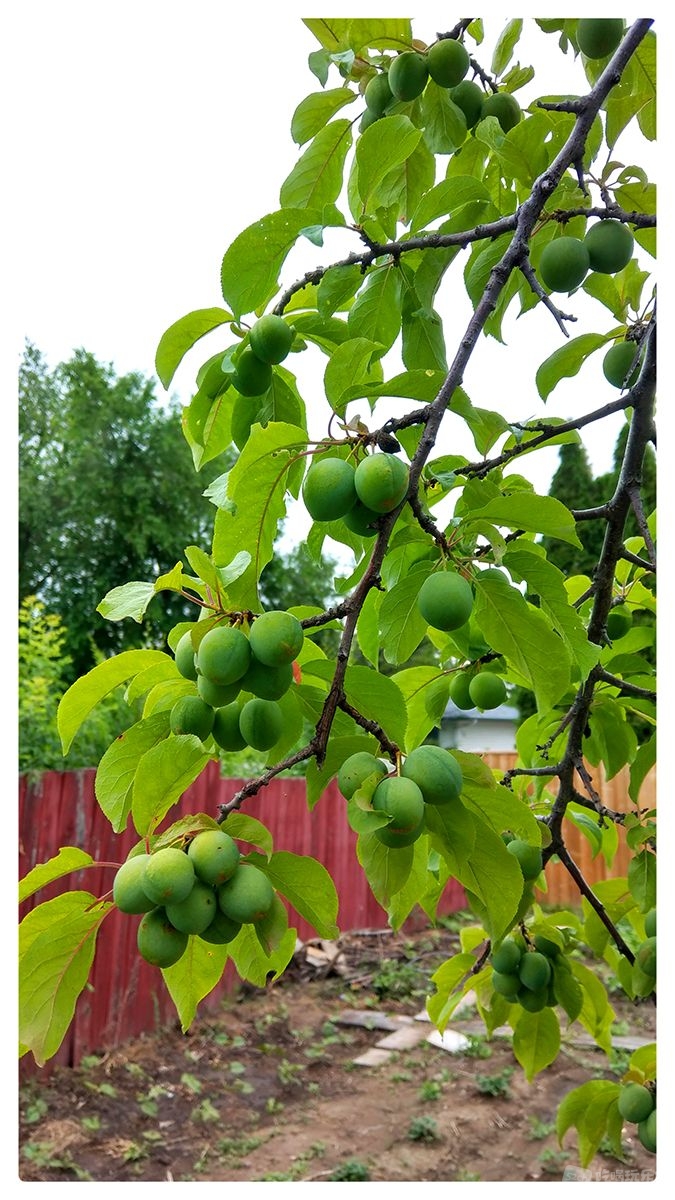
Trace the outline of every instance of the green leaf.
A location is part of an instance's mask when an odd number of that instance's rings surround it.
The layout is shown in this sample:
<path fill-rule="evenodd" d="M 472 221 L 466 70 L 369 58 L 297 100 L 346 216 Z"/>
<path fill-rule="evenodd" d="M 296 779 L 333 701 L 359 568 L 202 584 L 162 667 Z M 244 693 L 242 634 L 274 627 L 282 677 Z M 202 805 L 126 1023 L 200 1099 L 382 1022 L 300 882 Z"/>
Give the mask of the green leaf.
<path fill-rule="evenodd" d="M 404 748 L 408 752 L 420 745 L 434 728 L 439 726 L 448 701 L 450 677 L 442 672 L 439 668 L 430 666 L 420 666 L 405 669 L 396 673 L 393 678 L 404 697 L 408 716 Z"/>
<path fill-rule="evenodd" d="M 38 1065 L 42 1066 L 58 1050 L 72 1020 L 77 1000 L 86 984 L 94 954 L 97 933 L 103 919 L 113 905 L 107 904 L 100 905 L 91 893 L 73 890 L 37 906 L 22 920 L 19 931 L 19 1039 L 24 1046 L 31 1050 Z"/>
<path fill-rule="evenodd" d="M 440 87 L 431 79 L 425 88 L 422 98 L 422 121 L 424 125 L 424 137 L 429 150 L 434 154 L 452 154 L 462 145 L 467 135 L 467 126 L 465 114 L 452 100 L 448 88 Z"/>
<path fill-rule="evenodd" d="M 402 45 L 410 45 L 412 37 L 410 20 L 405 18 L 336 18 L 303 18 L 303 23 L 314 35 L 323 47 L 332 52 L 350 48 L 356 53 L 367 47 L 390 48 L 400 51 Z"/>
<path fill-rule="evenodd" d="M 407 718 L 406 704 L 402 692 L 393 679 L 379 673 L 367 666 L 350 666 L 346 669 L 344 686 L 346 698 L 349 704 L 358 709 L 362 715 L 377 722 L 397 745 L 402 745 L 405 738 Z M 334 663 L 314 660 L 305 665 L 305 675 L 315 675 L 331 683 L 335 668 Z"/>
<path fill-rule="evenodd" d="M 321 223 L 321 212 L 290 208 L 270 213 L 248 227 L 237 236 L 224 255 L 221 270 L 221 282 L 223 294 L 237 317 L 253 311 L 266 302 L 277 289 L 279 272 L 287 255 L 305 226 Z"/>
<path fill-rule="evenodd" d="M 363 337 L 356 337 L 345 342 L 335 350 L 328 362 L 324 375 L 324 387 L 327 400 L 334 412 L 340 417 L 344 417 L 348 401 L 346 393 L 357 380 L 363 379 L 364 383 L 378 383 L 381 378 L 381 369 L 376 360 L 382 351 L 381 345 Z"/>
<path fill-rule="evenodd" d="M 120 684 L 147 668 L 166 660 L 168 656 L 161 651 L 151 650 L 129 650 L 102 662 L 72 684 L 60 701 L 57 714 L 57 725 L 64 755 L 68 752 L 74 737 L 94 707 Z"/>
<path fill-rule="evenodd" d="M 245 924 L 232 942 L 228 943 L 226 947 L 240 977 L 261 988 L 268 984 L 268 975 L 272 975 L 273 980 L 281 976 L 291 959 L 295 950 L 297 934 L 296 928 L 289 928 L 276 949 L 268 954 L 260 943 L 253 924 Z"/>
<path fill-rule="evenodd" d="M 249 856 L 250 860 L 265 873 L 276 890 L 287 899 L 297 912 L 309 922 L 321 938 L 336 938 L 339 932 L 336 922 L 338 911 L 338 896 L 332 879 L 325 867 L 314 858 L 286 851 L 277 851 L 267 861 L 254 853 Z"/>
<path fill-rule="evenodd" d="M 647 139 L 653 141 L 656 137 L 656 103 L 657 39 L 653 30 L 649 30 L 644 38 L 637 48 L 633 59 L 636 69 L 636 87 L 640 95 L 645 101 L 638 111 L 638 123 L 641 131 Z"/>
<path fill-rule="evenodd" d="M 400 302 L 400 273 L 392 260 L 370 272 L 364 289 L 360 292 L 349 312 L 347 324 L 351 337 L 355 339 L 364 339 L 390 349 L 399 333 L 401 323 Z"/>
<path fill-rule="evenodd" d="M 514 49 L 521 35 L 523 26 L 523 20 L 519 18 L 510 20 L 499 35 L 492 57 L 491 71 L 497 78 L 502 75 L 512 58 Z"/>
<path fill-rule="evenodd" d="M 463 418 L 471 432 L 477 449 L 481 455 L 486 455 L 501 435 L 510 429 L 508 422 L 499 412 L 474 407 L 465 392 L 460 388 L 455 388 L 449 406 L 450 410 Z"/>
<path fill-rule="evenodd" d="M 523 1010 L 515 1026 L 513 1040 L 513 1054 L 523 1069 L 529 1083 L 535 1075 L 555 1061 L 560 1048 L 560 1027 L 558 1019 L 553 1009 L 547 1007 L 538 1012 L 530 1012 Z"/>
<path fill-rule="evenodd" d="M 656 185 L 652 183 L 642 183 L 637 181 L 614 189 L 614 195 L 616 202 L 627 210 L 654 215 L 656 211 Z M 656 228 L 634 229 L 635 239 L 652 257 L 656 257 Z"/>
<path fill-rule="evenodd" d="M 193 1021 L 200 1001 L 211 992 L 222 977 L 228 955 L 228 946 L 209 943 L 196 936 L 189 936 L 187 950 L 178 961 L 170 967 L 162 969 L 162 976 L 176 1008 L 181 1024 L 182 1033 L 186 1033 Z"/>
<path fill-rule="evenodd" d="M 380 648 L 379 619 L 379 613 L 382 600 L 382 593 L 376 588 L 372 588 L 368 593 L 359 613 L 356 629 L 357 642 L 360 650 L 365 659 L 376 669 L 378 669 Z"/>
<path fill-rule="evenodd" d="M 337 111 L 357 98 L 356 94 L 348 88 L 344 87 L 311 94 L 304 98 L 296 108 L 291 123 L 291 134 L 294 141 L 300 146 L 315 136 L 326 124 Z"/>
<path fill-rule="evenodd" d="M 392 896 L 388 910 L 389 924 L 394 931 L 399 930 L 416 905 L 424 897 L 428 890 L 430 877 L 428 870 L 428 847 L 426 838 L 420 837 L 413 845 L 413 859 L 410 872 L 403 887 Z"/>
<path fill-rule="evenodd" d="M 185 355 L 199 339 L 216 328 L 233 320 L 232 314 L 223 309 L 214 307 L 196 310 L 186 315 L 171 325 L 161 337 L 156 353 L 155 366 L 157 374 L 165 389 L 168 389 L 177 368 Z"/>
<path fill-rule="evenodd" d="M 583 1005 L 583 995 L 582 988 L 569 969 L 565 960 L 560 961 L 556 959 L 552 961 L 553 975 L 553 984 L 556 1000 L 564 1010 L 571 1024 L 577 1019 L 581 1012 Z"/>
<path fill-rule="evenodd" d="M 564 541 L 581 548 L 574 519 L 569 509 L 554 497 L 537 495 L 531 492 L 515 492 L 509 495 L 497 497 L 476 510 L 470 511 L 465 515 L 464 520 L 469 521 L 475 518 L 510 528 L 543 534 Z"/>
<path fill-rule="evenodd" d="M 18 899 L 20 903 L 48 884 L 63 876 L 94 864 L 94 860 L 91 855 L 76 847 L 61 847 L 57 855 L 53 857 L 46 862 L 35 866 L 19 881 L 19 894 Z"/>
<path fill-rule="evenodd" d="M 255 923 L 256 935 L 264 951 L 268 954 L 278 950 L 287 934 L 289 924 L 287 911 L 279 896 L 274 894 L 272 905 L 266 916 Z"/>
<path fill-rule="evenodd" d="M 635 755 L 637 744 L 637 738 L 634 728 L 626 721 L 626 712 L 623 706 L 608 696 L 596 695 L 592 704 L 589 719 L 590 736 L 586 737 L 584 743 L 584 754 L 593 765 L 597 765 L 601 761 L 606 765 L 606 779 L 612 779 L 624 765 L 630 762 Z"/>
<path fill-rule="evenodd" d="M 140 624 L 150 602 L 156 593 L 155 584 L 141 581 L 132 581 L 126 584 L 118 586 L 110 590 L 97 606 L 95 610 L 106 619 L 112 621 L 117 621 L 130 617 Z"/>
<path fill-rule="evenodd" d="M 567 342 L 546 359 L 539 367 L 536 374 L 536 385 L 540 396 L 544 402 L 562 378 L 576 376 L 590 354 L 612 341 L 614 335 L 584 334 Z"/>
<path fill-rule="evenodd" d="M 449 179 L 441 182 L 427 191 L 421 199 L 413 215 L 411 222 L 411 233 L 419 232 L 440 216 L 458 212 L 463 207 L 473 201 L 489 202 L 489 193 L 484 184 L 473 176 L 454 176 Z"/>
<path fill-rule="evenodd" d="M 641 744 L 636 753 L 630 768 L 630 776 L 629 795 L 634 804 L 638 804 L 641 787 L 646 777 L 655 764 L 656 758 L 656 738 L 654 734 L 648 741 Z"/>
<path fill-rule="evenodd" d="M 595 973 L 581 962 L 571 959 L 570 966 L 583 990 L 583 1005 L 578 1019 L 602 1049 L 609 1055 L 612 1045 L 611 1027 L 615 1014 L 609 1003 L 604 985 Z"/>
<path fill-rule="evenodd" d="M 646 849 L 641 851 L 632 858 L 629 865 L 627 877 L 630 891 L 637 903 L 641 912 L 645 913 L 656 906 L 656 855 L 651 851 Z"/>
<path fill-rule="evenodd" d="M 421 616 L 417 604 L 417 598 L 423 582 L 432 571 L 432 563 L 416 564 L 406 576 L 398 581 L 382 598 L 379 616 L 379 631 L 386 661 L 392 664 L 396 664 L 407 661 L 424 638 L 428 627 L 427 621 Z"/>
<path fill-rule="evenodd" d="M 469 260 L 465 269 L 464 278 L 467 291 L 475 309 L 482 299 L 490 278 L 493 269 L 502 259 L 512 240 L 514 234 L 508 233 L 502 235 L 486 245 L 480 244 Z"/>
<path fill-rule="evenodd" d="M 331 123 L 319 131 L 281 186 L 280 203 L 284 209 L 312 208 L 315 212 L 323 209 L 324 205 L 332 204 L 337 200 L 342 188 L 343 169 L 346 156 L 352 144 L 351 123 L 347 120 L 338 120 Z"/>
<path fill-rule="evenodd" d="M 433 185 L 435 177 L 435 158 L 422 139 L 411 154 L 401 163 L 386 175 L 373 194 L 373 202 L 388 209 L 391 219 L 390 237 L 396 237 L 396 225 L 398 221 L 407 224 L 425 192 Z M 378 206 L 377 213 L 382 220 L 382 208 Z"/>
<path fill-rule="evenodd" d="M 542 609 L 562 638 L 572 657 L 579 667 L 582 679 L 586 679 L 591 669 L 597 664 L 601 648 L 588 641 L 586 629 L 577 611 L 569 602 L 563 573 L 540 553 L 534 543 L 518 538 L 509 548 L 504 557 L 504 565 L 515 580 L 525 580 L 529 591 L 539 596 Z"/>
<path fill-rule="evenodd" d="M 414 855 L 413 845 L 394 849 L 385 846 L 372 832 L 358 835 L 357 846 L 357 857 L 366 875 L 369 884 L 375 898 L 384 910 L 388 909 L 394 895 L 404 887 L 411 871 Z"/>
<path fill-rule="evenodd" d="M 567 1093 L 559 1106 L 556 1119 L 556 1128 L 559 1144 L 562 1145 L 565 1134 L 572 1127 L 577 1129 L 579 1143 L 579 1156 L 582 1167 L 588 1166 L 599 1148 L 606 1131 L 610 1112 L 617 1103 L 620 1085 L 614 1081 L 602 1080 L 592 1080 Z"/>
<path fill-rule="evenodd" d="M 335 312 L 346 306 L 363 284 L 363 275 L 360 266 L 356 265 L 345 267 L 330 267 L 323 276 L 317 290 L 317 307 L 320 314 L 324 318 L 329 317 Z"/>
<path fill-rule="evenodd" d="M 251 561 L 245 572 L 227 589 L 231 606 L 243 610 L 260 611 L 257 582 L 264 566 L 271 560 L 278 524 L 285 514 L 284 495 L 294 468 L 299 466 L 301 474 L 305 465 L 297 460 L 307 443 L 307 433 L 299 427 L 280 422 L 270 424 L 265 430 L 256 425 L 228 477 L 227 494 L 233 510 L 220 509 L 216 516 L 213 544 L 213 557 L 216 564 L 231 562 L 234 555 L 245 549 L 251 556 Z"/>
<path fill-rule="evenodd" d="M 446 860 L 453 876 L 480 901 L 483 908 L 481 918 L 491 938 L 497 942 L 512 925 L 523 893 L 523 875 L 513 855 L 509 854 L 501 837 L 488 824 L 458 801 L 457 803 L 434 808 L 428 805 L 426 818 L 433 845 Z"/>
<path fill-rule="evenodd" d="M 141 837 L 153 831 L 173 805 L 201 773 L 211 756 L 205 752 L 201 741 L 194 735 L 179 735 L 163 741 L 147 750 L 139 760 L 133 782 L 131 811 L 135 829 Z"/>
<path fill-rule="evenodd" d="M 362 383 L 347 388 L 342 394 L 342 401 L 345 404 L 356 397 L 367 396 L 373 408 L 375 399 L 382 396 L 410 398 L 425 403 L 430 403 L 435 399 L 445 378 L 445 371 L 426 368 L 404 372 L 385 382 L 368 383 L 365 378 Z"/>
<path fill-rule="evenodd" d="M 269 859 L 273 852 L 273 840 L 270 831 L 256 818 L 244 813 L 233 810 L 219 826 L 224 831 L 234 838 L 258 847 Z"/>
<path fill-rule="evenodd" d="M 152 838 L 152 848 L 153 852 L 165 847 L 184 843 L 186 838 L 193 838 L 199 832 L 206 831 L 219 830 L 220 826 L 216 820 L 205 813 L 191 813 L 179 818 L 158 836 Z"/>
<path fill-rule="evenodd" d="M 413 125 L 409 118 L 403 115 L 396 115 L 382 118 L 363 132 L 357 142 L 354 168 L 356 172 L 358 194 L 361 204 L 361 210 L 352 214 L 357 221 L 365 214 L 372 212 L 374 194 L 388 173 L 412 154 L 422 137 L 422 132 Z"/>
<path fill-rule="evenodd" d="M 431 977 L 431 981 L 435 986 L 436 990 L 434 994 L 428 997 L 426 1006 L 429 1017 L 438 1030 L 443 1033 L 457 1005 L 465 993 L 467 986 L 471 986 L 472 978 L 468 979 L 464 987 L 460 989 L 459 985 L 469 974 L 476 963 L 475 955 L 468 953 L 461 953 L 453 956 L 441 965 Z"/>
<path fill-rule="evenodd" d="M 551 629 L 542 613 L 529 606 L 516 588 L 511 586 L 500 571 L 482 571 L 476 575 L 476 596 L 474 618 L 483 635 L 494 651 L 505 656 L 510 667 L 519 673 L 527 687 L 534 691 L 539 709 L 545 710 L 554 705 L 568 687 L 570 674 L 569 660 L 563 642 Z"/>
<path fill-rule="evenodd" d="M 448 370 L 442 320 L 434 310 L 419 309 L 403 313 L 402 334 L 402 356 L 404 364 L 410 373 L 418 369 L 436 371 L 446 374 Z"/>
<path fill-rule="evenodd" d="M 135 775 L 141 760 L 148 751 L 169 737 L 169 711 L 163 710 L 133 725 L 118 736 L 101 758 L 95 778 L 95 795 L 100 808 L 110 822 L 114 831 L 119 834 L 125 829 L 132 802 L 132 793 Z"/>

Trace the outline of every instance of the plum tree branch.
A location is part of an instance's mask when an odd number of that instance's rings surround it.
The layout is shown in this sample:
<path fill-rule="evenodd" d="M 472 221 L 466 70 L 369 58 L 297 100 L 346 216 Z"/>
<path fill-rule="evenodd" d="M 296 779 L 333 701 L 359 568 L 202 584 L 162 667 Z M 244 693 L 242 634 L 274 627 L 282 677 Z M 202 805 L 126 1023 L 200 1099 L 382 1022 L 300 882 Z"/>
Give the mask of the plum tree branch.
<path fill-rule="evenodd" d="M 558 843 L 555 847 L 554 853 L 574 880 L 580 892 L 587 900 L 609 933 L 618 948 L 632 965 L 635 960 L 635 956 L 608 915 L 604 906 L 597 897 L 572 858 L 564 844 Z"/>

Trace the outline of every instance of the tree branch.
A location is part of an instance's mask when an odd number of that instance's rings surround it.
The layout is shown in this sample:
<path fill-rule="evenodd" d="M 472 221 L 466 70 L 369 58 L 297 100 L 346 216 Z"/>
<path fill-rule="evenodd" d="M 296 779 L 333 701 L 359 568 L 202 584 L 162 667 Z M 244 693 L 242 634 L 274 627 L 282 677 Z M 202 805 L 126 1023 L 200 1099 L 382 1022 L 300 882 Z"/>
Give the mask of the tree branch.
<path fill-rule="evenodd" d="M 558 844 L 554 851 L 565 868 L 574 880 L 581 893 L 587 900 L 609 933 L 618 948 L 632 965 L 635 960 L 635 956 L 609 917 L 603 905 L 597 898 L 576 864 L 563 844 Z"/>
<path fill-rule="evenodd" d="M 599 675 L 599 680 L 619 689 L 626 695 L 655 702 L 657 698 L 655 691 L 638 686 L 625 681 L 603 669 Z"/>

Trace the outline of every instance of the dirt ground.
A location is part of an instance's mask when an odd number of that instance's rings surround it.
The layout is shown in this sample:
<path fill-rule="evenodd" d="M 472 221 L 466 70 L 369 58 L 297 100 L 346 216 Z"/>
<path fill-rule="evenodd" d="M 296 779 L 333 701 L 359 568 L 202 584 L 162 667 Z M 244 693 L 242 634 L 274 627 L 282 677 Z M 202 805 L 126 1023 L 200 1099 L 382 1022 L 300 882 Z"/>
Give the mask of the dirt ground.
<path fill-rule="evenodd" d="M 266 991 L 247 987 L 213 1013 L 198 1018 L 187 1036 L 176 1026 L 87 1058 L 78 1069 L 57 1068 L 46 1081 L 32 1080 L 20 1089 L 20 1178 L 25 1181 L 361 1181 L 559 1181 L 565 1169 L 579 1167 L 573 1131 L 560 1149 L 553 1131 L 556 1106 L 567 1091 L 593 1077 L 620 1078 L 630 1052 L 617 1047 L 611 1061 L 591 1046 L 568 1041 L 557 1062 L 528 1085 L 505 1039 L 480 1036 L 475 1009 L 467 1008 L 450 1025 L 470 1038 L 466 1051 L 454 1055 L 423 1040 L 406 1050 L 393 1051 L 380 1066 L 359 1066 L 353 1062 L 386 1035 L 386 1031 L 341 1023 L 346 1014 L 416 1015 L 423 1009 L 429 974 L 457 948 L 457 929 L 446 927 L 409 935 L 384 931 L 347 935 L 339 961 L 343 974 L 307 962 L 307 947 L 282 979 Z M 625 1127 L 623 1161 L 600 1153 L 590 1167 L 597 1179 L 652 1179 L 656 1160 L 639 1145 L 632 1126 Z M 653 1037 L 654 1007 L 613 994 L 617 1036 Z"/>

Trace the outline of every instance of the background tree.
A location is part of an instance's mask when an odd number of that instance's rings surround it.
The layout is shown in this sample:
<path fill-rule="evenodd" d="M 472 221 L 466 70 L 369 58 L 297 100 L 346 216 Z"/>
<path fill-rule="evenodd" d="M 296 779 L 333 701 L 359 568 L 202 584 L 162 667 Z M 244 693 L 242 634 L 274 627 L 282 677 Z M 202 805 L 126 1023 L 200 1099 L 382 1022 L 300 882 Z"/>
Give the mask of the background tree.
<path fill-rule="evenodd" d="M 213 478 L 227 467 L 228 457 L 216 459 L 199 473 L 194 472 L 181 432 L 180 408 L 173 400 L 159 405 L 153 382 L 137 373 L 120 376 L 83 349 L 51 371 L 38 348 L 28 343 L 19 371 L 19 599 L 34 595 L 63 622 L 65 655 L 70 659 L 67 681 L 93 667 L 97 651 L 106 655 L 138 644 L 138 629 L 106 621 L 94 611 L 106 592 L 130 578 L 144 580 L 174 567 L 176 545 L 199 544 L 207 534 L 210 516 L 202 494 Z M 148 645 L 162 646 L 169 630 L 190 608 L 180 596 L 172 596 L 167 605 L 157 601 L 152 604 L 142 635 Z"/>

